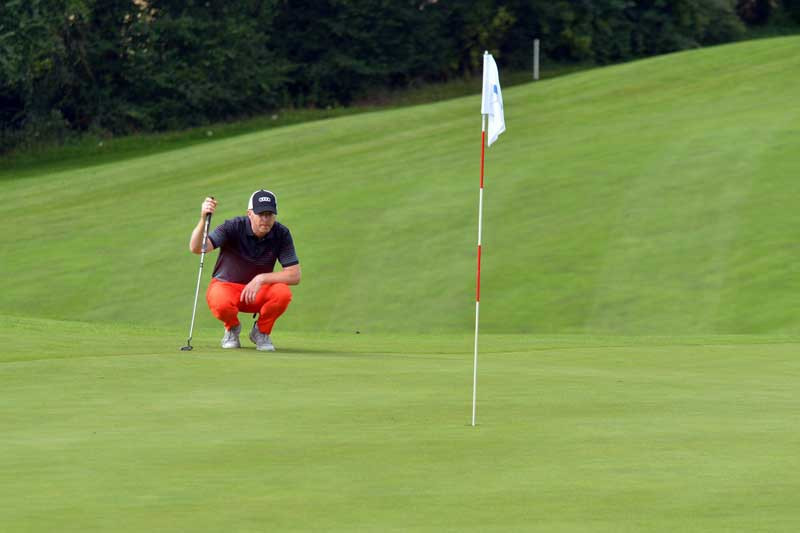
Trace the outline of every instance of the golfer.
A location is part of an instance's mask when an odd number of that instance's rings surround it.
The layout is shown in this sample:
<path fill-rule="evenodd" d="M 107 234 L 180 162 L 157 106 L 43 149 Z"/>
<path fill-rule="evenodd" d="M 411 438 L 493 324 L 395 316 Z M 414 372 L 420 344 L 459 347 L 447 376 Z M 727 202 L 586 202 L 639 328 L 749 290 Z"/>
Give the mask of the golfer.
<path fill-rule="evenodd" d="M 258 190 L 250 196 L 246 215 L 227 220 L 207 235 L 206 253 L 219 247 L 220 251 L 207 292 L 207 301 L 212 314 L 225 324 L 225 333 L 221 343 L 222 348 L 239 348 L 241 327 L 238 312 L 259 313 L 249 337 L 259 351 L 275 351 L 270 335 L 275 322 L 286 310 L 293 296 L 289 286 L 299 284 L 301 277 L 301 270 L 289 229 L 276 221 L 277 209 L 276 195 L 268 190 Z M 196 254 L 201 254 L 205 220 L 206 215 L 214 212 L 217 206 L 217 200 L 207 197 L 202 204 L 200 221 L 193 231 L 190 240 L 190 250 Z M 282 270 L 274 273 L 275 260 L 280 262 Z"/>

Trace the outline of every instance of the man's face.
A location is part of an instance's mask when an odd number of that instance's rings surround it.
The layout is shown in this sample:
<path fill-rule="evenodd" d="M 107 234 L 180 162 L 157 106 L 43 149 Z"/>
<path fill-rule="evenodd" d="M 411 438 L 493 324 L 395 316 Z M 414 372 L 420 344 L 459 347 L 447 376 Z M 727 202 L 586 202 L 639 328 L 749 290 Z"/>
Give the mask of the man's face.
<path fill-rule="evenodd" d="M 272 228 L 275 222 L 276 218 L 275 214 L 271 212 L 265 212 L 258 214 L 254 213 L 252 210 L 248 210 L 248 217 L 250 221 L 253 232 L 259 238 L 264 237 Z"/>

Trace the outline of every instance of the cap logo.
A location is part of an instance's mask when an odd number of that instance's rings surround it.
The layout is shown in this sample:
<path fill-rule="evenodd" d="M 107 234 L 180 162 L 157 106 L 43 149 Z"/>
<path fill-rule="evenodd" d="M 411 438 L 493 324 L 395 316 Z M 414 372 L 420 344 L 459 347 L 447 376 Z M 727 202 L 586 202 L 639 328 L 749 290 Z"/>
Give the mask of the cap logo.
<path fill-rule="evenodd" d="M 258 200 L 260 202 L 271 202 L 271 198 L 269 197 L 263 196 L 265 197 L 259 197 Z"/>

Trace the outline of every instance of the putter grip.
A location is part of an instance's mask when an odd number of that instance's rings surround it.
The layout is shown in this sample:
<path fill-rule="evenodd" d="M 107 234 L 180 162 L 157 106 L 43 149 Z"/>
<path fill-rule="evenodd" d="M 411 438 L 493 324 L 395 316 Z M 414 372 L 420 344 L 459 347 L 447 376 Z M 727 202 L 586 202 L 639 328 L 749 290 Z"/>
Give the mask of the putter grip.
<path fill-rule="evenodd" d="M 206 218 L 206 233 L 209 226 L 212 215 L 212 213 L 207 213 Z M 215 197 L 211 196 L 209 198 L 213 200 L 215 200 Z"/>
<path fill-rule="evenodd" d="M 212 213 L 207 213 L 206 216 L 203 235 L 203 240 L 201 248 L 202 253 L 205 254 L 207 247 L 207 237 L 209 232 L 210 222 L 212 217 Z M 216 199 L 212 196 L 209 197 L 213 200 Z"/>

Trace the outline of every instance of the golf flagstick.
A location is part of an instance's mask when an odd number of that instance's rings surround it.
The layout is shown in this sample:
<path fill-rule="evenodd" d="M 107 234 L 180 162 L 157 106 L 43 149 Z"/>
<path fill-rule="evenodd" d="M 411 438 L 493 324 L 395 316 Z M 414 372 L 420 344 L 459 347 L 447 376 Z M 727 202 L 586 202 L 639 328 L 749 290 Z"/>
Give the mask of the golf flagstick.
<path fill-rule="evenodd" d="M 472 426 L 476 426 L 477 374 L 480 294 L 482 230 L 483 208 L 485 148 L 495 142 L 500 134 L 505 131 L 504 113 L 502 95 L 499 82 L 499 76 L 496 64 L 491 54 L 485 51 L 483 58 L 483 81 L 481 110 L 482 120 L 480 174 L 479 207 L 478 228 L 477 261 L 474 356 L 472 410 Z"/>
<path fill-rule="evenodd" d="M 476 403 L 477 381 L 478 347 L 479 317 L 480 291 L 481 269 L 481 252 L 482 230 L 483 206 L 484 180 L 484 170 L 486 126 L 486 115 L 482 114 L 481 148 L 480 173 L 479 204 L 477 255 L 476 297 L 475 320 L 474 353 L 473 385 L 472 406 L 472 426 L 476 425 Z"/>
<path fill-rule="evenodd" d="M 191 351 L 193 348 L 191 344 L 195 320 L 197 303 L 205 256 L 207 248 L 207 238 L 212 214 L 208 213 L 206 216 L 202 240 L 200 264 L 196 287 L 192 314 L 189 333 L 187 344 L 181 348 L 181 351 Z"/>

